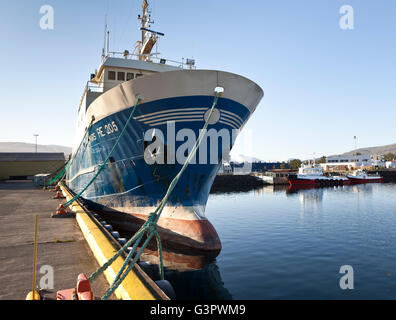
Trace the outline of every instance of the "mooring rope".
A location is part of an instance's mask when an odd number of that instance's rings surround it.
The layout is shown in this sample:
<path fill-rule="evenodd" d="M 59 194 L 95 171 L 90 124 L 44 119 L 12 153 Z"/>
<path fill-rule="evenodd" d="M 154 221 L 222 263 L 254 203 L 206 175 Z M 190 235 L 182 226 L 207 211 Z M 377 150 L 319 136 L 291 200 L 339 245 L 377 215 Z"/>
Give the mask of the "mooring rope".
<path fill-rule="evenodd" d="M 195 155 L 206 133 L 207 128 L 220 95 L 220 93 L 215 91 L 214 101 L 202 130 L 200 130 L 200 134 L 184 164 L 178 174 L 174 178 L 170 184 L 166 193 L 162 200 L 154 212 L 150 214 L 146 222 L 142 226 L 124 245 L 119 251 L 102 266 L 92 273 L 89 279 L 92 282 L 98 278 L 124 251 L 134 243 L 123 264 L 109 288 L 102 299 L 106 301 L 118 287 L 133 268 L 151 239 L 154 235 L 157 241 L 159 264 L 159 270 L 161 279 L 164 280 L 164 274 L 162 250 L 162 246 L 160 236 L 157 230 L 157 223 L 165 205 L 180 178 L 188 166 Z M 147 237 L 137 253 L 136 251 L 143 237 L 147 231 Z M 134 255 L 134 258 L 130 264 L 130 261 Z"/>
<path fill-rule="evenodd" d="M 100 174 L 107 164 L 107 163 L 115 150 L 124 134 L 135 112 L 137 105 L 142 101 L 142 97 L 138 97 L 129 117 L 116 141 L 107 157 L 103 163 L 99 168 L 98 171 L 85 187 L 76 195 L 70 200 L 63 204 L 64 208 L 68 207 L 69 206 L 79 198 L 84 193 Z"/>

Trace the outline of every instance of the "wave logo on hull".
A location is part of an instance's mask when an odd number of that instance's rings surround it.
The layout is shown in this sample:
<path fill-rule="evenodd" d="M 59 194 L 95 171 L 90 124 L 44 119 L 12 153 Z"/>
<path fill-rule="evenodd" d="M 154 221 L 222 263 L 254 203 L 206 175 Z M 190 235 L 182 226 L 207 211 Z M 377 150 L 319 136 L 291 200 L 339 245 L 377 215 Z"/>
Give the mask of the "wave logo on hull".
<path fill-rule="evenodd" d="M 177 122 L 206 122 L 208 115 L 208 108 L 184 108 L 182 109 L 171 109 L 152 113 L 139 116 L 134 118 L 136 120 L 152 127 L 165 124 L 170 121 Z M 243 119 L 236 114 L 222 109 L 215 109 L 209 124 L 214 124 L 218 123 L 224 124 L 229 126 L 233 129 L 239 129 L 243 123 Z"/>

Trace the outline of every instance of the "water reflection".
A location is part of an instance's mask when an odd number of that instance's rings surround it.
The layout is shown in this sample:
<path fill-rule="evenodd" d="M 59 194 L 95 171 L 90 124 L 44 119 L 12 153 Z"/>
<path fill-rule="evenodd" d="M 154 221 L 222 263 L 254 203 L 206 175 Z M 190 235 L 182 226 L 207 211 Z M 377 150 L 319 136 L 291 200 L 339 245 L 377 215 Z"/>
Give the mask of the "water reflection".
<path fill-rule="evenodd" d="M 396 240 L 394 231 L 396 227 L 396 184 L 363 184 L 350 186 L 315 189 L 290 189 L 279 191 L 271 186 L 233 196 L 223 195 L 210 196 L 207 210 L 207 216 L 216 228 L 223 243 L 223 249 L 216 262 L 227 287 L 237 299 L 395 299 L 395 277 L 386 275 L 389 270 L 396 270 Z M 340 277 L 338 270 L 342 264 L 349 264 L 356 267 L 355 279 L 360 285 L 346 294 L 338 285 Z"/>
<path fill-rule="evenodd" d="M 171 251 L 171 249 L 167 248 L 165 243 L 164 245 L 163 256 L 163 260 L 164 266 L 169 270 L 174 270 L 182 272 L 187 271 L 204 269 L 203 268 L 207 265 L 215 262 L 215 256 L 208 254 L 195 254 Z M 150 264 L 158 264 L 158 252 L 156 248 L 151 247 L 145 250 L 140 259 Z"/>
<path fill-rule="evenodd" d="M 360 194 L 362 194 L 366 196 L 370 195 L 371 196 L 373 192 L 375 185 L 378 189 L 378 185 L 370 184 L 358 184 L 356 185 L 350 186 L 348 189 L 352 192 L 359 195 Z"/>
<path fill-rule="evenodd" d="M 232 299 L 230 292 L 224 287 L 219 268 L 216 263 L 216 259 L 213 255 L 201 254 L 193 254 L 185 252 L 171 250 L 164 245 L 163 258 L 165 277 L 172 285 L 175 291 L 178 300 L 207 299 L 223 300 L 228 299 Z M 159 280 L 158 267 L 158 251 L 152 246 L 144 251 L 140 259 L 140 264 L 149 276 L 155 280 Z"/>
<path fill-rule="evenodd" d="M 254 190 L 254 193 L 258 195 L 263 194 L 269 194 L 282 193 L 288 190 L 290 186 L 286 185 L 270 185 L 268 186 L 267 186 L 257 189 Z"/>
<path fill-rule="evenodd" d="M 324 192 L 324 188 L 316 188 L 298 187 L 300 188 L 293 187 L 289 187 L 286 193 L 289 196 L 298 196 L 301 205 L 300 210 L 300 219 L 303 220 L 305 215 L 309 213 L 313 215 L 317 219 L 320 209 L 321 211 L 322 205 Z"/>

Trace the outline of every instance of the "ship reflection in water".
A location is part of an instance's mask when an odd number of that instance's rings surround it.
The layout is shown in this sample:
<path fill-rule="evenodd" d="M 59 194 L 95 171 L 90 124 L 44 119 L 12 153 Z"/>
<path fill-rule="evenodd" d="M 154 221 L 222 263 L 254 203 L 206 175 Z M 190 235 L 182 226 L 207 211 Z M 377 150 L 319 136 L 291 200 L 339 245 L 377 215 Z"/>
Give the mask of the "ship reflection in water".
<path fill-rule="evenodd" d="M 163 258 L 165 274 L 165 279 L 171 283 L 175 291 L 177 300 L 208 299 L 218 300 L 233 299 L 228 290 L 224 287 L 219 268 L 216 263 L 215 257 L 206 255 L 193 255 L 181 252 L 174 252 L 167 248 L 163 252 Z M 145 251 L 140 260 L 148 263 L 147 267 L 153 271 L 151 276 L 158 276 L 158 251 L 154 248 Z"/>
<path fill-rule="evenodd" d="M 300 197 L 300 201 L 302 205 L 319 205 L 323 200 L 323 195 L 330 190 L 332 195 L 339 193 L 351 193 L 365 197 L 372 195 L 374 187 L 378 189 L 378 184 L 357 184 L 359 185 L 343 186 L 337 186 L 324 188 L 306 187 L 294 187 L 289 186 L 285 189 L 288 196 L 298 195 Z M 356 198 L 359 200 L 359 197 Z"/>
<path fill-rule="evenodd" d="M 219 268 L 216 262 L 216 256 L 212 254 L 193 254 L 177 250 L 167 247 L 167 243 L 163 243 L 163 252 L 162 250 L 165 277 L 172 285 L 175 291 L 177 300 L 193 300 L 198 299 L 229 300 L 233 297 L 228 290 L 224 287 Z M 155 281 L 160 280 L 158 265 L 158 252 L 154 241 L 145 250 L 140 259 L 139 264 L 148 275 Z"/>
<path fill-rule="evenodd" d="M 317 218 L 318 213 L 323 210 L 322 206 L 324 195 L 327 194 L 331 197 L 335 196 L 336 197 L 338 193 L 346 194 L 351 193 L 356 199 L 356 210 L 359 211 L 360 207 L 360 203 L 363 199 L 371 196 L 373 192 L 373 188 L 378 188 L 378 184 L 357 184 L 359 185 L 343 186 L 336 186 L 324 188 L 320 188 L 301 186 L 297 187 L 295 186 L 291 186 L 287 187 L 286 192 L 287 196 L 294 196 L 298 195 L 300 202 L 301 206 L 300 211 L 300 217 L 303 218 L 305 214 L 312 214 Z"/>

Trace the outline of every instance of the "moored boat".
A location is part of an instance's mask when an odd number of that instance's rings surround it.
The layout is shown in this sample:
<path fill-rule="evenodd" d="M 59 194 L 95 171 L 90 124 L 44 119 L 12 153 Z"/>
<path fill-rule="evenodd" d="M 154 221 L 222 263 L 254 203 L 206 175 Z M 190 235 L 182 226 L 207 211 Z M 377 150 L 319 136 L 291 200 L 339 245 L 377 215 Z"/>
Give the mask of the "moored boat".
<path fill-rule="evenodd" d="M 274 185 L 287 185 L 289 184 L 288 180 L 288 176 L 295 171 L 288 169 L 274 169 L 266 172 L 262 173 L 255 174 L 255 176 L 262 180 L 266 183 Z"/>
<path fill-rule="evenodd" d="M 384 178 L 379 175 L 375 174 L 375 175 L 368 174 L 365 170 L 359 169 L 352 174 L 347 175 L 348 179 L 350 180 L 352 184 L 356 184 L 373 183 L 382 183 L 384 182 Z"/>
<path fill-rule="evenodd" d="M 208 124 L 208 131 L 203 144 L 199 148 L 196 159 L 180 177 L 163 210 L 158 225 L 162 240 L 195 249 L 220 251 L 221 243 L 216 230 L 205 216 L 205 209 L 210 190 L 225 154 L 231 149 L 236 137 L 256 108 L 263 96 L 263 91 L 256 83 L 239 75 L 215 70 L 196 70 L 194 60 L 188 59 L 184 64 L 157 57 L 157 53 L 151 53 L 162 33 L 149 29 L 152 23 L 148 9 L 148 2 L 143 0 L 143 15 L 138 17 L 141 22 L 142 40 L 138 42 L 132 55 L 126 49 L 119 58 L 116 53 L 103 50 L 102 62 L 88 82 L 79 106 L 76 139 L 72 157 L 66 175 L 66 185 L 76 194 L 82 192 L 82 197 L 87 206 L 104 214 L 107 221 L 121 229 L 135 231 L 160 204 L 171 182 L 180 171 L 192 147 L 191 141 L 197 138 L 204 125 Z M 215 99 L 216 89 L 223 89 L 222 95 Z"/>
<path fill-rule="evenodd" d="M 302 164 L 297 174 L 290 174 L 288 177 L 289 184 L 293 187 L 316 187 L 337 186 L 348 185 L 350 182 L 348 178 L 340 176 L 325 176 L 320 165 L 318 164 Z"/>

